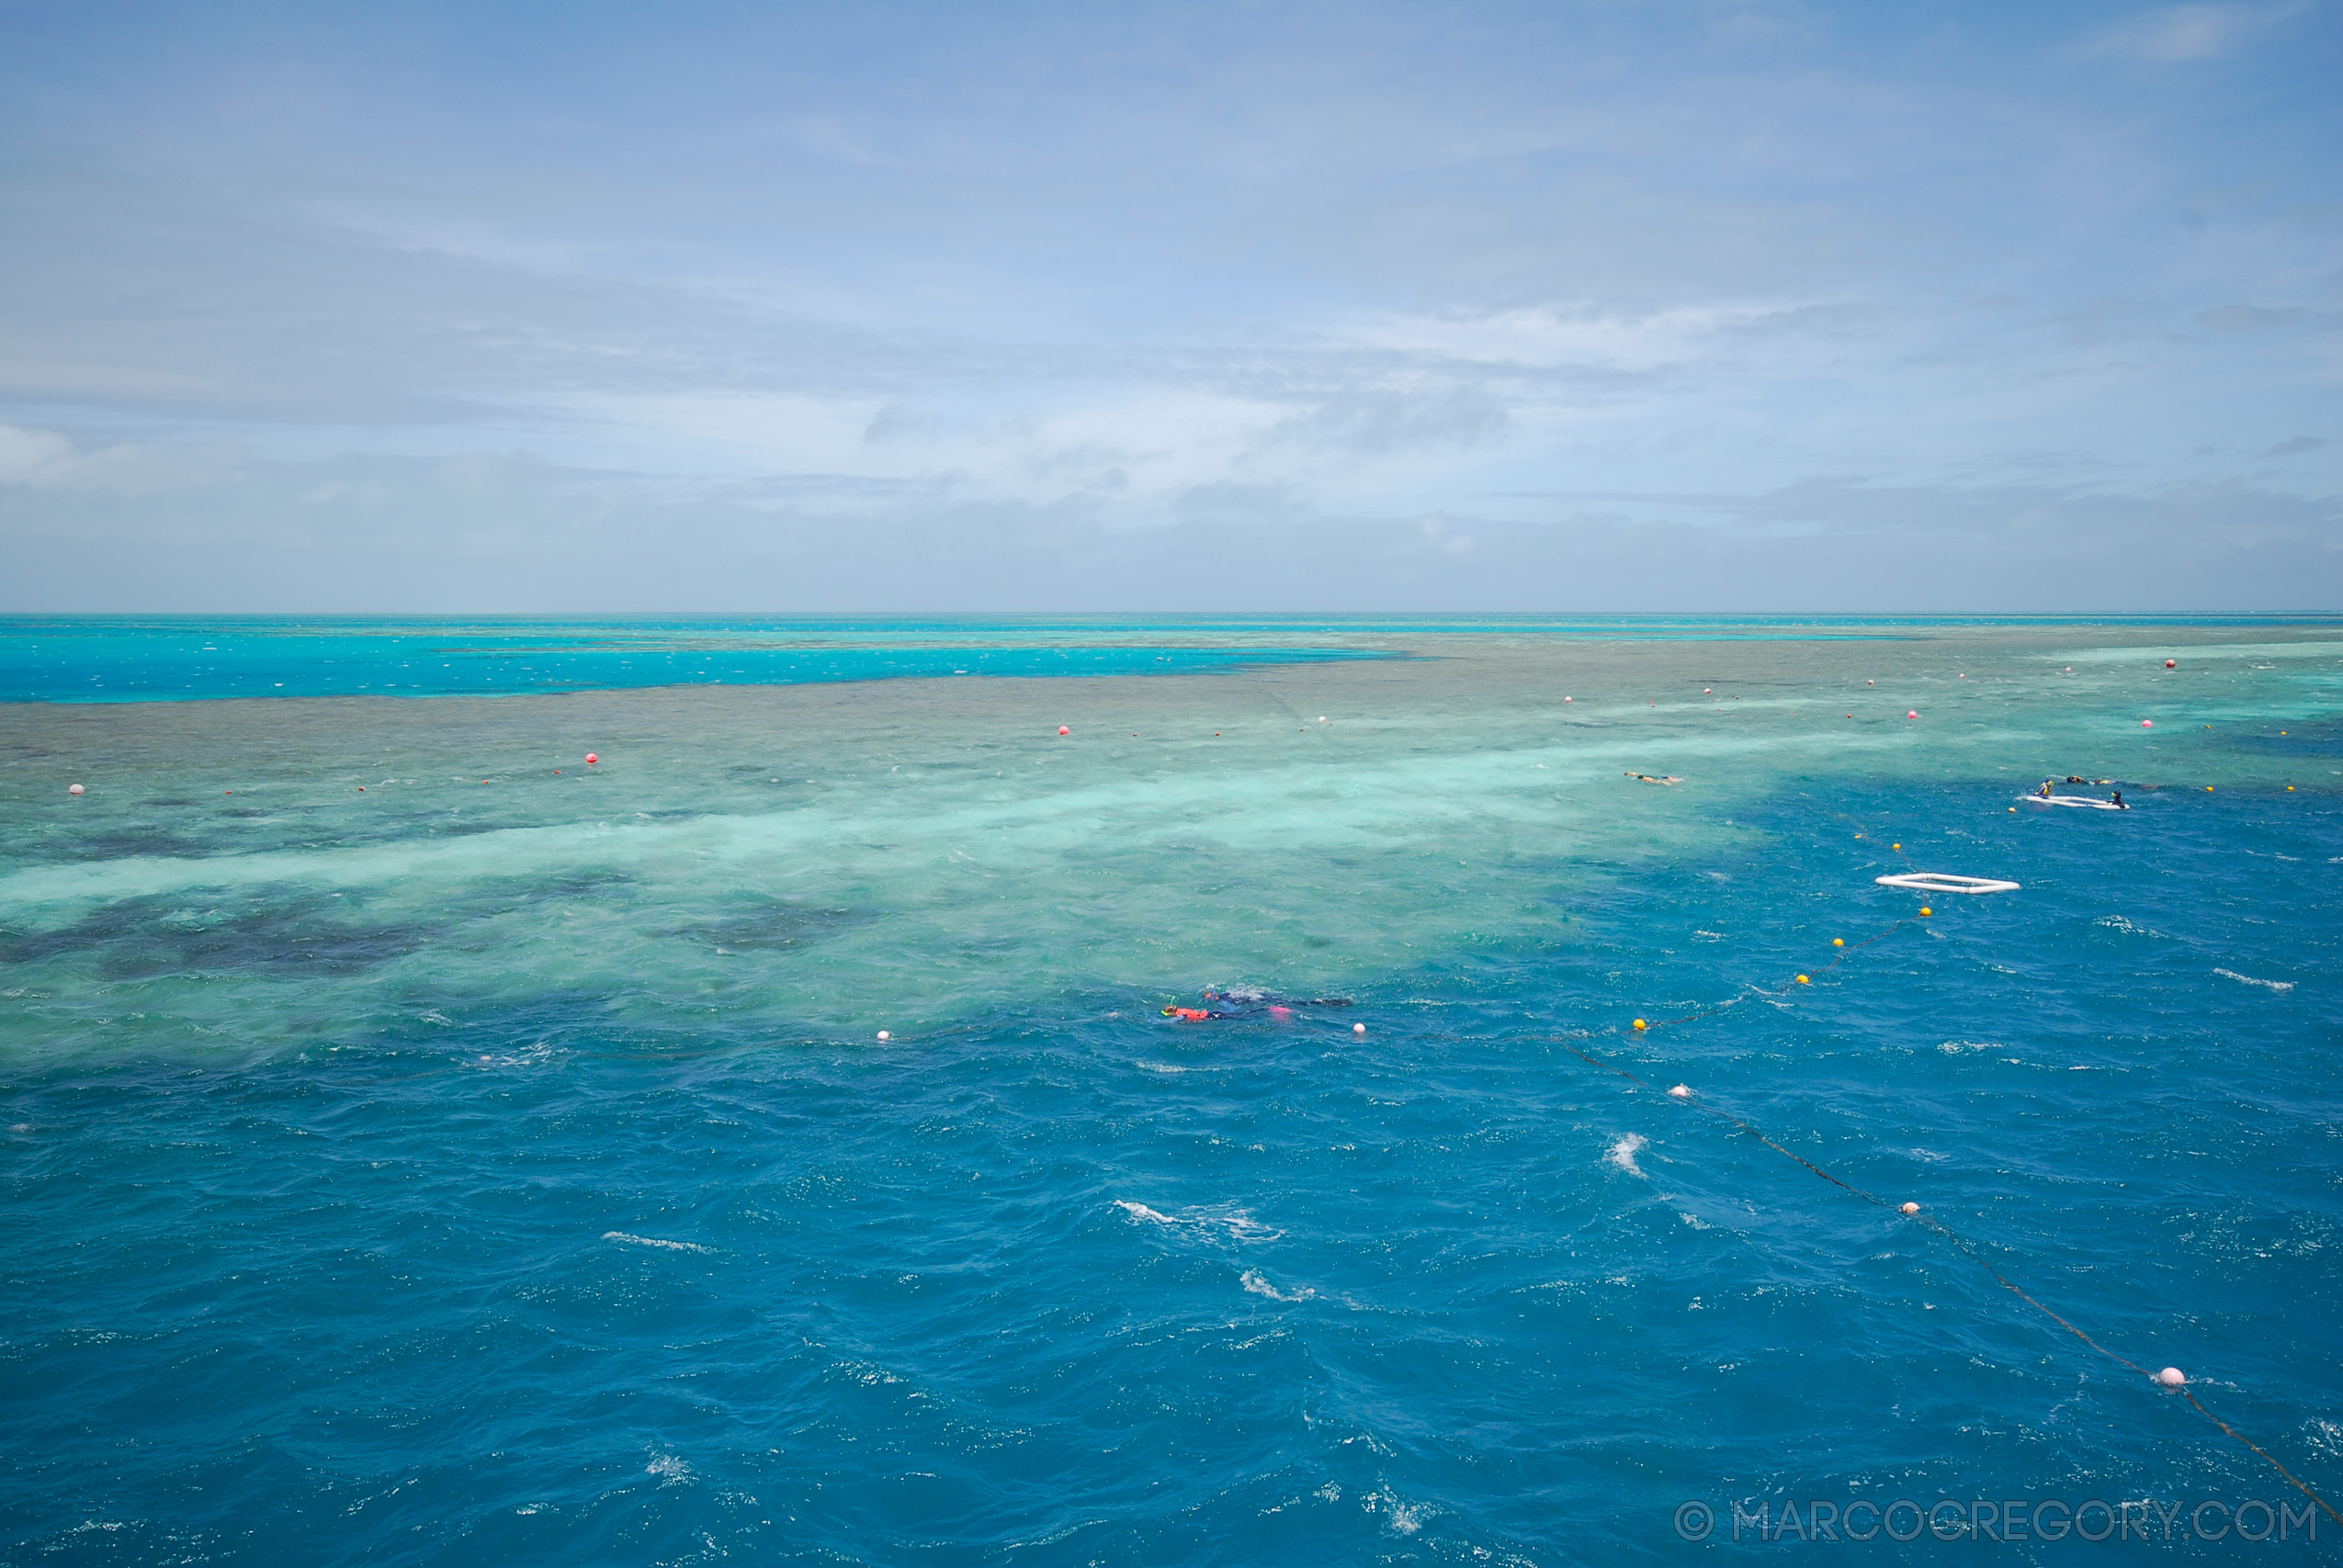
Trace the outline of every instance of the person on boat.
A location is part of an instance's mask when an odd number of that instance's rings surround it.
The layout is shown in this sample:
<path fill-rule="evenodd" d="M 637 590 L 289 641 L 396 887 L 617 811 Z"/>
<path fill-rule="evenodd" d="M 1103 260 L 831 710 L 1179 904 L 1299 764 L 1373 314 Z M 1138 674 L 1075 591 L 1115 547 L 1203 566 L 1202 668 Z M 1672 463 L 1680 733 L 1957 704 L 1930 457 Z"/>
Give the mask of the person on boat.
<path fill-rule="evenodd" d="M 2128 806 L 2123 802 L 2120 789 L 2111 792 L 2111 802 L 2117 808 L 2129 810 Z"/>
<path fill-rule="evenodd" d="M 2049 799 L 2053 795 L 2055 781 L 2046 778 L 2040 786 L 2038 793 L 2041 798 Z"/>

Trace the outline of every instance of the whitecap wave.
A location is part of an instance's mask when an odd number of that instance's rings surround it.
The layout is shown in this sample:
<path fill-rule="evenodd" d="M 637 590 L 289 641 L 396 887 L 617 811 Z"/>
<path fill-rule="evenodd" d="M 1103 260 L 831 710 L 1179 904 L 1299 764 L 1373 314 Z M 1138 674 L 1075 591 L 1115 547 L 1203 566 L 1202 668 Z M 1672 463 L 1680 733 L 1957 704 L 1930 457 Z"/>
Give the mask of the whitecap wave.
<path fill-rule="evenodd" d="M 629 1245 L 697 1254 L 712 1254 L 717 1249 L 705 1246 L 687 1242 L 638 1235 L 613 1230 L 604 1234 L 601 1239 Z"/>
<path fill-rule="evenodd" d="M 1284 1231 L 1258 1222 L 1248 1210 L 1229 1205 L 1206 1206 L 1176 1215 L 1164 1213 L 1145 1204 L 1126 1200 L 1115 1200 L 1115 1203 L 1135 1220 L 1182 1229 L 1219 1233 L 1234 1243 L 1271 1242 L 1284 1235 Z"/>
<path fill-rule="evenodd" d="M 1606 1156 L 1610 1162 L 1630 1174 L 1640 1178 L 1646 1175 L 1636 1161 L 1636 1154 L 1647 1145 L 1647 1139 L 1639 1134 L 1629 1134 L 1623 1136 L 1611 1145 Z"/>
<path fill-rule="evenodd" d="M 1427 1505 L 1408 1503 L 1387 1489 L 1367 1494 L 1362 1500 L 1363 1507 L 1369 1512 L 1383 1512 L 1387 1529 L 1402 1536 L 1411 1536 L 1418 1532 L 1432 1510 Z"/>
<path fill-rule="evenodd" d="M 1262 1295 L 1283 1303 L 1298 1303 L 1313 1299 L 1318 1292 L 1305 1286 L 1292 1293 L 1280 1291 L 1257 1270 L 1248 1269 L 1240 1277 L 1240 1283 L 1246 1292 Z"/>
<path fill-rule="evenodd" d="M 2127 933 L 2141 934 L 2160 938 L 2163 933 L 2134 923 L 2120 914 L 2111 914 L 2099 919 L 2094 923 L 2100 926 Z"/>
<path fill-rule="evenodd" d="M 2293 989 L 2296 983 L 2252 977 L 2225 968 L 2216 968 L 2213 973 L 2248 985 L 2264 987 L 2282 992 Z"/>

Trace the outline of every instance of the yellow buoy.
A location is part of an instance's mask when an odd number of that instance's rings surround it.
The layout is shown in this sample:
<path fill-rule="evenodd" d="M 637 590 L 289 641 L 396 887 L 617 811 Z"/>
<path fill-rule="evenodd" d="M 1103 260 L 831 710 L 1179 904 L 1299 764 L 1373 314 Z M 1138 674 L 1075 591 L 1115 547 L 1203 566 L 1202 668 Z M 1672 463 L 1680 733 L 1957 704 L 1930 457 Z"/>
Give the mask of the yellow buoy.
<path fill-rule="evenodd" d="M 1634 1021 L 1633 1024 L 1634 1030 L 1642 1031 L 1648 1029 L 1647 1021 L 1639 1018 Z"/>
<path fill-rule="evenodd" d="M 1923 917 L 1928 917 L 1932 915 L 1932 909 L 1928 907 L 1923 907 L 1919 909 L 1919 914 Z"/>
<path fill-rule="evenodd" d="M 1802 984 L 1810 984 L 1810 976 L 1802 974 L 1796 976 L 1797 983 Z"/>
<path fill-rule="evenodd" d="M 1891 844 L 1892 849 L 1896 851 L 1900 851 L 1901 847 L 1900 842 Z"/>
<path fill-rule="evenodd" d="M 1845 944 L 1843 939 L 1833 939 L 1833 945 L 1837 947 L 1843 947 Z"/>

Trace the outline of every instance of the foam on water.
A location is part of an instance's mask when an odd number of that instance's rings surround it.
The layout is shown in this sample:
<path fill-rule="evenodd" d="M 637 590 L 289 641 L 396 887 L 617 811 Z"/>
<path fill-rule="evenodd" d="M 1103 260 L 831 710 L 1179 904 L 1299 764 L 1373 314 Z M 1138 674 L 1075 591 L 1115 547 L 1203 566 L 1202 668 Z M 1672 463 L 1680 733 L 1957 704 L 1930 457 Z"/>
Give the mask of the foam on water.
<path fill-rule="evenodd" d="M 696 1244 L 673 1240 L 636 1235 L 617 1231 L 604 1232 L 602 1239 L 629 1245 L 681 1252 L 706 1254 L 713 1253 L 716 1249 Z"/>
<path fill-rule="evenodd" d="M 2213 973 L 2249 985 L 2281 992 L 2292 990 L 2295 982 L 2272 980 L 2247 976 L 2225 968 L 2215 968 Z"/>
<path fill-rule="evenodd" d="M 1893 1204 L 1914 1200 L 2055 1309 L 2145 1366 L 2182 1365 L 2208 1402 L 2329 1495 L 2343 1488 L 2333 1129 L 2343 1122 L 2332 867 L 2343 852 L 2335 626 L 1636 622 L 856 624 L 757 634 L 826 678 L 529 695 L 25 704 L 0 709 L 0 1093 L 11 1235 L 0 1304 L 8 1561 L 141 1562 L 1555 1562 L 1675 1556 L 1675 1505 L 1772 1496 L 2276 1495 L 2262 1461 L 2045 1322 L 1930 1230 L 1855 1201 L 1703 1107 Z M 2011 790 L 2066 773 L 2118 779 L 2134 813 L 2009 813 Z M 198 628 L 112 628 L 115 676 L 162 689 Z M 2023 890 L 1936 906 L 1873 880 L 1917 869 L 2009 877 Z M 1179 678 L 950 675 L 1012 649 L 1074 669 L 1179 668 Z M 1236 980 L 1239 1016 L 1185 1023 L 1160 1015 Z M 628 660 L 652 632 L 602 628 Z M 1262 1001 L 1340 995 L 1342 1012 Z"/>

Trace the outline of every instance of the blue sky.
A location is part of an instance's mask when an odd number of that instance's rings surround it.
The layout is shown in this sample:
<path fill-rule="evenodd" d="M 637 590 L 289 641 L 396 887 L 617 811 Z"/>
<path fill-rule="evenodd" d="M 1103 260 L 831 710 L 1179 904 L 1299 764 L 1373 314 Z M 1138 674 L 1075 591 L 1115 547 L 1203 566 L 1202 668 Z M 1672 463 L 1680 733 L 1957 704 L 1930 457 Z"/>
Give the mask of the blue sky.
<path fill-rule="evenodd" d="M 0 6 L 0 610 L 1020 609 L 2343 609 L 2343 5 L 2327 4 L 1253 6 Z"/>

